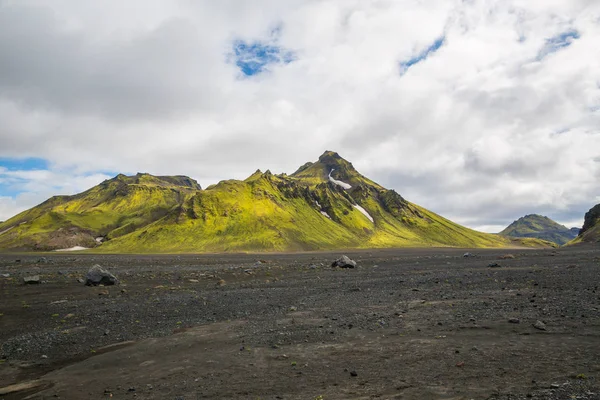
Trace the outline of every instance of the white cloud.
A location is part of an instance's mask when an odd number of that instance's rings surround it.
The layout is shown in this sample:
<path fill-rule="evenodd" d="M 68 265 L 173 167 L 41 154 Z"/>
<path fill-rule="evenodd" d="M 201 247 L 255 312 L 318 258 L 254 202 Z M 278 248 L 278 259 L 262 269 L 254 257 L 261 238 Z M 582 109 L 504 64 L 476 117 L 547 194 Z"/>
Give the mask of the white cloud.
<path fill-rule="evenodd" d="M 326 149 L 335 150 L 354 163 L 361 172 L 417 203 L 471 227 L 500 227 L 527 213 L 539 212 L 564 222 L 577 221 L 598 198 L 600 143 L 600 56 L 596 49 L 600 36 L 600 3 L 590 0 L 521 0 L 493 2 L 352 0 L 223 2 L 182 0 L 178 2 L 147 1 L 91 3 L 65 0 L 52 2 L 6 0 L 0 5 L 0 157 L 44 157 L 64 182 L 81 182 L 37 191 L 39 196 L 82 189 L 98 180 L 81 178 L 98 171 L 188 174 L 205 186 L 220 179 L 245 177 L 258 168 L 289 173 Z M 228 60 L 234 40 L 269 41 L 275 28 L 280 32 L 276 43 L 297 56 L 293 63 L 272 65 L 268 72 L 242 80 L 239 69 Z M 442 35 L 446 37 L 441 49 L 401 74 L 400 63 L 420 54 Z M 570 31 L 579 33 L 567 46 L 549 49 L 548 42 Z M 15 210 L 33 204 L 19 198 L 0 201 Z M 30 176 L 21 187 L 28 192 L 43 182 Z"/>

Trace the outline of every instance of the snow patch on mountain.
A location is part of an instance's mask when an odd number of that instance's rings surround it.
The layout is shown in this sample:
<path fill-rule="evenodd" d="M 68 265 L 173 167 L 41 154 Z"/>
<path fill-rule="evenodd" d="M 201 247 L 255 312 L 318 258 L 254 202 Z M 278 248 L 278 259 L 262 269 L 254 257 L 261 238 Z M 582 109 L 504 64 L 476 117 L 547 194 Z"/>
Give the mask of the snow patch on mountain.
<path fill-rule="evenodd" d="M 331 178 L 331 173 L 335 170 L 333 169 L 332 169 L 328 177 L 331 182 L 341 187 L 346 190 L 351 189 L 352 186 L 350 184 L 337 180 L 332 177 Z"/>
<path fill-rule="evenodd" d="M 370 221 L 374 223 L 374 219 L 373 218 L 364 208 L 359 205 L 353 205 L 354 209 L 355 208 L 368 218 Z"/>
<path fill-rule="evenodd" d="M 74 247 L 62 249 L 60 249 L 54 250 L 57 252 L 63 252 L 78 251 L 87 250 L 88 248 L 80 246 L 74 246 Z"/>

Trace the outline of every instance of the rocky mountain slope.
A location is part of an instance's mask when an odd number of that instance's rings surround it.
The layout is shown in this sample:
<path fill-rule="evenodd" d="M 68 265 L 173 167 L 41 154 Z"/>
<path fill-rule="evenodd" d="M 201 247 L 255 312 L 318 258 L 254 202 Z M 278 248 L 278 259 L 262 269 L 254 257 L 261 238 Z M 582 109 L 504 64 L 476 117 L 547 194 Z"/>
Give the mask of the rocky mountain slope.
<path fill-rule="evenodd" d="M 559 224 L 548 217 L 535 214 L 531 214 L 520 218 L 512 223 L 499 234 L 501 235 L 513 237 L 532 238 L 536 238 L 553 242 L 557 244 L 562 245 L 575 238 L 577 235 L 573 230 Z"/>
<path fill-rule="evenodd" d="M 317 162 L 305 164 L 291 175 L 257 171 L 245 180 L 226 180 L 202 190 L 196 181 L 183 176 L 163 177 L 140 174 L 130 177 L 120 175 L 82 193 L 72 196 L 57 196 L 0 224 L 0 249 L 21 250 L 53 250 L 76 246 L 91 247 L 100 252 L 211 252 L 234 251 L 291 251 L 324 249 L 441 246 L 478 247 L 498 247 L 516 245 L 540 245 L 535 239 L 519 240 L 474 231 L 459 225 L 406 200 L 396 192 L 385 188 L 358 173 L 350 163 L 333 152 L 325 152 Z"/>
<path fill-rule="evenodd" d="M 583 242 L 594 243 L 600 243 L 600 204 L 597 204 L 588 211 L 585 215 L 584 220 L 584 224 L 580 232 L 578 237 L 570 243 L 579 243 Z"/>

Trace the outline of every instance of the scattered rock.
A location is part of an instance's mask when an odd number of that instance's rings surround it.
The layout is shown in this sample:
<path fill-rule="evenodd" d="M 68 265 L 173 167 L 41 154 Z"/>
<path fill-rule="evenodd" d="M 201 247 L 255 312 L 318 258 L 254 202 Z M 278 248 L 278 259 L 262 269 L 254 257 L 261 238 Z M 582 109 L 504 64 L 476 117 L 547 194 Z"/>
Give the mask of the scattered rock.
<path fill-rule="evenodd" d="M 357 372 L 353 370 L 353 371 L 350 372 L 350 374 L 352 377 L 356 377 L 358 376 Z"/>
<path fill-rule="evenodd" d="M 83 284 L 85 282 L 84 279 L 80 278 L 77 279 L 78 282 Z"/>
<path fill-rule="evenodd" d="M 193 283 L 197 283 L 200 281 L 196 279 L 188 279 L 188 282 Z"/>
<path fill-rule="evenodd" d="M 490 263 L 489 265 L 488 263 L 488 268 L 500 268 L 501 266 L 500 264 L 496 263 Z"/>
<path fill-rule="evenodd" d="M 520 320 L 517 318 L 510 318 L 508 321 L 509 323 L 518 324 L 520 323 Z"/>
<path fill-rule="evenodd" d="M 533 327 L 539 330 L 543 330 L 544 331 L 546 330 L 546 326 L 543 322 L 538 320 L 533 325 Z"/>
<path fill-rule="evenodd" d="M 463 361 L 459 362 L 456 364 L 456 367 L 464 367 L 465 363 L 466 362 L 461 362 Z"/>
<path fill-rule="evenodd" d="M 39 284 L 41 283 L 39 275 L 35 275 L 31 276 L 27 276 L 23 278 L 24 282 L 24 284 Z"/>
<path fill-rule="evenodd" d="M 355 268 L 356 266 L 356 262 L 348 257 L 344 255 L 342 257 L 336 260 L 332 263 L 332 267 L 349 268 Z"/>
<path fill-rule="evenodd" d="M 46 355 L 42 355 L 41 358 L 44 359 L 48 359 L 48 356 Z"/>
<path fill-rule="evenodd" d="M 5 278 L 9 278 L 10 276 L 10 274 L 8 273 L 2 273 L 4 274 L 0 274 L 0 276 L 4 277 Z"/>
<path fill-rule="evenodd" d="M 511 259 L 515 259 L 515 256 L 512 254 L 504 254 L 506 255 L 499 256 L 498 259 L 504 260 Z"/>
<path fill-rule="evenodd" d="M 48 263 L 48 259 L 46 257 L 42 257 L 38 259 L 37 262 L 38 263 Z"/>
<path fill-rule="evenodd" d="M 92 286 L 103 285 L 107 286 L 114 285 L 118 283 L 118 279 L 112 274 L 103 268 L 99 265 L 94 265 L 88 272 L 86 275 L 85 286 Z"/>
<path fill-rule="evenodd" d="M 467 258 L 471 257 L 475 257 L 474 256 L 472 253 L 468 252 L 467 252 L 463 254 L 463 257 Z"/>

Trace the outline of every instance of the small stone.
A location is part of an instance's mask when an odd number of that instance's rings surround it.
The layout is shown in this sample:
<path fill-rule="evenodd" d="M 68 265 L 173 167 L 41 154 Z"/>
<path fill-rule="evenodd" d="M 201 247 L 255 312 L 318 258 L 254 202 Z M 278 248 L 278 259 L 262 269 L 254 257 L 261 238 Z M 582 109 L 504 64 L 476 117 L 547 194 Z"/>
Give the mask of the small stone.
<path fill-rule="evenodd" d="M 200 281 L 196 279 L 189 279 L 188 282 L 193 283 L 197 283 Z"/>
<path fill-rule="evenodd" d="M 297 311 L 297 307 L 293 306 L 292 305 L 289 309 L 289 311 L 293 312 L 296 311 Z"/>
<path fill-rule="evenodd" d="M 105 330 L 104 333 L 105 336 L 108 336 L 110 334 L 110 330 Z"/>
<path fill-rule="evenodd" d="M 497 268 L 501 267 L 500 264 L 496 263 L 490 263 L 489 265 L 488 263 L 488 268 Z"/>
<path fill-rule="evenodd" d="M 533 327 L 539 330 L 543 330 L 544 331 L 546 330 L 546 326 L 543 322 L 538 320 L 533 325 Z"/>
<path fill-rule="evenodd" d="M 136 391 L 135 387 L 130 387 L 128 390 L 128 392 L 135 392 Z"/>
<path fill-rule="evenodd" d="M 463 254 L 463 257 L 467 258 L 475 256 L 472 253 L 468 252 L 467 252 Z"/>
<path fill-rule="evenodd" d="M 87 273 L 85 283 L 86 286 L 95 286 L 102 285 L 107 286 L 114 285 L 118 283 L 118 279 L 112 274 L 103 268 L 99 265 L 94 265 Z"/>
<path fill-rule="evenodd" d="M 517 318 L 510 318 L 508 321 L 509 323 L 518 324 L 520 323 L 520 320 Z"/>
<path fill-rule="evenodd" d="M 353 371 L 350 372 L 350 374 L 352 377 L 356 377 L 358 376 L 357 372 L 353 370 Z"/>
<path fill-rule="evenodd" d="M 332 263 L 332 267 L 349 268 L 355 268 L 357 263 L 355 262 L 357 261 L 352 260 L 348 257 L 344 255 L 343 256 L 336 260 Z"/>
<path fill-rule="evenodd" d="M 44 359 L 48 359 L 48 356 L 46 355 L 42 355 L 41 358 Z"/>
<path fill-rule="evenodd" d="M 456 364 L 456 367 L 464 367 L 465 363 L 466 362 L 461 362 L 463 361 L 459 362 Z"/>
<path fill-rule="evenodd" d="M 41 283 L 39 275 L 35 275 L 31 276 L 28 276 L 23 278 L 24 282 L 24 284 L 39 284 Z"/>

